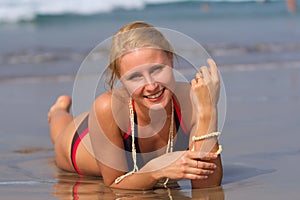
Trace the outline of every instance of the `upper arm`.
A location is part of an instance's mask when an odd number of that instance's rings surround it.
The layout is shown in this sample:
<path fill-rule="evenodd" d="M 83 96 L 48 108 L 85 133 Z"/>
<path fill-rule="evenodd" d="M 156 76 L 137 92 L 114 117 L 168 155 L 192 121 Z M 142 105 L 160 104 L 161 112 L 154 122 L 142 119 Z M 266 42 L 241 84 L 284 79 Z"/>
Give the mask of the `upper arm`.
<path fill-rule="evenodd" d="M 124 146 L 121 131 L 113 117 L 112 108 L 111 93 L 105 93 L 97 98 L 94 103 L 93 107 L 90 112 L 90 117 L 89 128 L 92 147 L 95 157 L 96 158 L 102 174 L 105 185 L 111 185 L 116 178 L 121 175 L 128 170 L 126 158 L 124 150 Z"/>

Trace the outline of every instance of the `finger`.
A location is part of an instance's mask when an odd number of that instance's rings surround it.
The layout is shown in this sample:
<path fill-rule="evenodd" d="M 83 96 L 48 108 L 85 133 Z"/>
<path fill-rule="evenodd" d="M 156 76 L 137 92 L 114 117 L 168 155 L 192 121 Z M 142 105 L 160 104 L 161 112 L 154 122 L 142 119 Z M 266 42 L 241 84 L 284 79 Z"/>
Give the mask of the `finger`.
<path fill-rule="evenodd" d="M 217 166 L 214 163 L 200 160 L 196 158 L 197 159 L 187 159 L 186 161 L 187 165 L 194 168 L 205 169 L 216 169 Z"/>
<path fill-rule="evenodd" d="M 184 172 L 187 174 L 192 174 L 205 176 L 206 175 L 210 175 L 214 173 L 214 169 L 205 169 L 193 168 L 189 168 Z"/>
<path fill-rule="evenodd" d="M 202 175 L 190 174 L 186 174 L 185 178 L 187 179 L 194 180 L 204 180 L 208 178 L 208 176 L 206 175 Z"/>
<path fill-rule="evenodd" d="M 196 81 L 198 85 L 203 85 L 205 83 L 203 75 L 200 75 L 200 77 L 196 77 Z"/>
<path fill-rule="evenodd" d="M 204 82 L 203 75 L 201 71 L 197 73 L 196 74 L 196 79 L 195 79 L 197 84 L 203 84 Z"/>
<path fill-rule="evenodd" d="M 198 82 L 194 79 L 192 79 L 191 82 L 191 86 L 194 87 L 197 83 Z"/>
<path fill-rule="evenodd" d="M 190 159 L 186 159 L 185 162 L 187 164 L 188 168 L 198 169 L 202 169 L 202 170 L 206 169 L 210 170 L 211 169 L 215 169 L 216 167 L 216 165 L 214 163 L 202 161 L 203 160 Z"/>
<path fill-rule="evenodd" d="M 210 69 L 206 66 L 202 66 L 201 69 L 201 71 L 203 75 L 203 77 L 208 76 L 212 75 L 211 74 Z"/>
<path fill-rule="evenodd" d="M 205 169 L 216 169 L 217 167 L 217 165 L 213 163 L 210 162 L 198 161 L 198 168 Z"/>
<path fill-rule="evenodd" d="M 197 174 L 200 175 L 210 175 L 214 173 L 214 170 L 210 170 L 196 169 Z"/>
<path fill-rule="evenodd" d="M 207 161 L 218 158 L 218 154 L 212 153 L 206 153 L 205 156 L 202 157 L 201 155 L 200 158 L 201 156 L 201 160 L 206 161 Z"/>
<path fill-rule="evenodd" d="M 207 61 L 209 65 L 211 72 L 214 73 L 218 72 L 218 70 L 217 65 L 213 59 L 209 58 L 208 57 Z"/>
<path fill-rule="evenodd" d="M 209 58 L 208 60 L 207 58 L 207 61 L 209 64 L 211 70 L 211 74 L 213 79 L 218 81 L 219 80 L 219 76 L 218 69 L 217 65 L 213 59 Z"/>
<path fill-rule="evenodd" d="M 209 70 L 207 66 L 203 66 L 201 67 L 201 71 L 202 71 L 205 82 L 205 83 L 209 83 L 211 79 L 211 75 Z"/>
<path fill-rule="evenodd" d="M 196 73 L 196 79 L 204 78 L 203 77 L 202 71 L 200 71 Z"/>

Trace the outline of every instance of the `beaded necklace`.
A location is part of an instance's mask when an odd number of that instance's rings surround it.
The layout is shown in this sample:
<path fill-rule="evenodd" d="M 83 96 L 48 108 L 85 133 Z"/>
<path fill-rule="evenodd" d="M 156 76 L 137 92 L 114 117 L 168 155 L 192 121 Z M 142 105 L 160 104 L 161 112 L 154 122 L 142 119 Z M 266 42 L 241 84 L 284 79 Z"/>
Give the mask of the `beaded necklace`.
<path fill-rule="evenodd" d="M 115 182 L 116 184 L 123 180 L 126 177 L 138 171 L 137 160 L 136 154 L 135 137 L 135 131 L 134 127 L 135 127 L 134 119 L 134 115 L 133 102 L 131 97 L 129 100 L 128 107 L 129 105 L 129 113 L 131 130 L 132 142 L 132 158 L 134 165 L 133 170 L 115 179 Z M 169 134 L 168 141 L 167 145 L 166 152 L 167 153 L 173 152 L 174 134 L 174 107 L 173 98 L 171 101 L 171 120 Z M 166 186 L 169 180 L 167 177 L 163 184 L 166 188 Z"/>

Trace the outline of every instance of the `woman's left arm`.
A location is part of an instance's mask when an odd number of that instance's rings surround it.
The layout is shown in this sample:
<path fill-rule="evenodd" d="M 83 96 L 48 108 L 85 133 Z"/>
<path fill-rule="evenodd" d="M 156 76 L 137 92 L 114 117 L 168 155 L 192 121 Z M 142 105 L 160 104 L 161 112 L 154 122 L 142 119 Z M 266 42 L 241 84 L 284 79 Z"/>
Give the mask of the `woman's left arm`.
<path fill-rule="evenodd" d="M 197 106 L 196 126 L 192 127 L 191 133 L 191 137 L 195 136 L 199 137 L 217 131 L 218 116 L 217 105 L 219 99 L 220 87 L 220 80 L 216 63 L 211 59 L 207 59 L 210 67 L 204 66 L 200 67 L 200 72 L 196 74 L 196 79 L 193 79 L 191 83 L 192 95 L 194 95 Z M 213 162 L 217 167 L 212 175 L 210 175 L 208 179 L 204 180 L 192 180 L 192 188 L 203 188 L 219 186 L 221 182 L 223 174 L 222 164 L 220 154 L 217 159 L 208 160 L 209 162 Z M 194 151 L 204 151 L 214 153 L 218 151 L 219 145 L 216 137 L 211 137 L 211 138 L 195 141 L 191 141 L 191 146 Z"/>

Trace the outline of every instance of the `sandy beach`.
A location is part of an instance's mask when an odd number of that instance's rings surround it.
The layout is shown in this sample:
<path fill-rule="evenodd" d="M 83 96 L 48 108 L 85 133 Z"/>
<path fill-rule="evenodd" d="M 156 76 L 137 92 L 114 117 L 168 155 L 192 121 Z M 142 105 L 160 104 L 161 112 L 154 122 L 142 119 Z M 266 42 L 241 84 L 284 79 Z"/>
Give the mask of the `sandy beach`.
<path fill-rule="evenodd" d="M 221 142 L 224 148 L 223 155 L 224 169 L 223 190 L 218 189 L 220 200 L 223 194 L 226 199 L 251 199 L 255 197 L 259 199 L 282 199 L 286 197 L 290 199 L 297 199 L 298 195 L 297 189 L 299 182 L 296 174 L 298 170 L 300 151 L 298 142 L 300 138 L 298 125 L 300 116 L 300 64 L 294 62 L 287 65 L 275 64 L 271 67 L 266 65 L 247 66 L 247 70 L 237 70 L 233 68 L 224 66 L 221 71 L 226 88 L 227 100 L 227 115 L 225 125 L 222 132 Z M 74 197 L 74 186 L 80 198 L 99 197 L 105 194 L 108 198 L 120 195 L 137 197 L 168 198 L 169 192 L 162 190 L 144 192 L 132 192 L 119 191 L 115 192 L 108 188 L 104 187 L 102 180 L 96 180 L 88 177 L 80 178 L 76 175 L 63 172 L 56 167 L 53 160 L 53 151 L 48 131 L 46 116 L 48 108 L 53 102 L 58 94 L 71 93 L 72 89 L 72 77 L 66 77 L 59 79 L 52 77 L 46 79 L 36 78 L 16 79 L 8 81 L 1 81 L 0 92 L 5 95 L 1 100 L 2 119 L 0 123 L 1 129 L 1 169 L 0 190 L 1 196 L 7 199 L 52 199 L 56 197 L 63 199 Z M 216 194 L 215 192 L 191 191 L 188 181 L 180 181 L 181 189 L 169 190 L 175 199 L 181 195 L 186 198 Z"/>
<path fill-rule="evenodd" d="M 267 3 L 226 3 L 218 2 L 209 4 L 206 11 L 200 10 L 202 4 L 198 2 L 163 4 L 151 4 L 144 7 L 104 12 L 96 15 L 38 14 L 30 21 L 0 24 L 0 136 L 0 198 L 10 200 L 15 199 L 118 199 L 215 199 L 219 200 L 252 199 L 276 200 L 283 199 L 299 199 L 299 179 L 298 174 L 300 162 L 299 130 L 300 108 L 300 32 L 299 13 L 288 13 L 283 1 L 274 1 Z M 222 157 L 224 168 L 222 187 L 204 190 L 192 190 L 189 181 L 179 181 L 180 188 L 166 189 L 157 189 L 146 191 L 133 191 L 115 190 L 105 187 L 101 179 L 93 177 L 82 177 L 62 171 L 55 166 L 53 147 L 50 139 L 47 120 L 48 109 L 55 101 L 58 95 L 65 94 L 72 95 L 74 80 L 76 73 L 85 57 L 97 44 L 111 36 L 121 25 L 134 20 L 145 20 L 155 25 L 180 31 L 202 44 L 219 65 L 226 92 L 226 117 L 220 141 L 223 147 Z M 192 56 L 198 55 L 179 42 L 179 47 L 185 48 Z"/>

